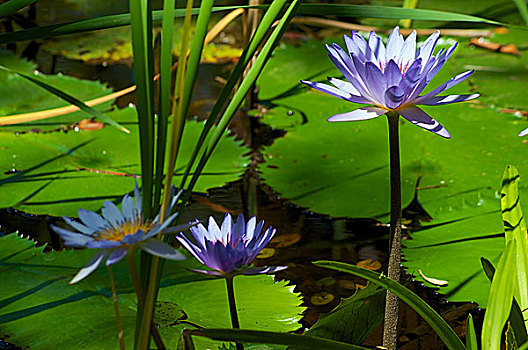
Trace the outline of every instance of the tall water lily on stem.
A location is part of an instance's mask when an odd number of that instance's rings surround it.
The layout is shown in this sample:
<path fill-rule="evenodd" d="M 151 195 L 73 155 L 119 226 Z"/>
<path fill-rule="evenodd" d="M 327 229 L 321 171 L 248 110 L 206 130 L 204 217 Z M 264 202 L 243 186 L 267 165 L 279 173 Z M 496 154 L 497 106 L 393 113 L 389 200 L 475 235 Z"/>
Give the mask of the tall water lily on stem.
<path fill-rule="evenodd" d="M 466 101 L 477 98 L 480 94 L 450 95 L 438 95 L 469 77 L 474 71 L 467 71 L 452 78 L 424 95 L 419 96 L 453 53 L 457 44 L 434 55 L 434 50 L 439 37 L 439 31 L 433 33 L 417 50 L 416 31 L 412 32 L 405 40 L 399 32 L 399 27 L 394 27 L 385 46 L 376 33 L 371 32 L 367 42 L 355 31 L 350 37 L 345 36 L 346 50 L 336 44 L 326 46 L 330 58 L 346 79 L 329 78 L 330 85 L 318 82 L 301 81 L 305 84 L 313 88 L 350 102 L 369 105 L 354 110 L 332 116 L 327 120 L 333 122 L 367 120 L 386 114 L 388 118 L 389 134 L 391 186 L 391 209 L 390 228 L 392 240 L 388 276 L 394 280 L 400 280 L 401 238 L 401 185 L 399 151 L 399 133 L 398 128 L 399 116 L 418 126 L 445 138 L 451 137 L 448 131 L 438 122 L 416 105 L 441 105 Z M 398 313 L 398 298 L 388 291 L 387 296 L 383 345 L 390 350 L 396 349 Z"/>
<path fill-rule="evenodd" d="M 328 121 L 336 122 L 343 121 L 353 121 L 371 119 L 390 112 L 395 112 L 410 122 L 449 139 L 450 133 L 416 105 L 441 105 L 465 101 L 477 98 L 480 94 L 452 95 L 438 96 L 443 92 L 469 77 L 473 70 L 462 73 L 450 79 L 427 94 L 419 96 L 453 53 L 457 45 L 456 43 L 446 50 L 442 49 L 435 57 L 433 52 L 439 37 L 439 31 L 434 33 L 417 49 L 415 30 L 404 40 L 397 27 L 390 33 L 386 47 L 376 33 L 371 32 L 367 43 L 357 32 L 352 32 L 351 37 L 345 36 L 346 51 L 337 44 L 326 45 L 330 58 L 346 79 L 329 78 L 330 85 L 317 82 L 303 81 L 306 85 L 334 96 L 351 102 L 371 105 L 330 117 Z"/>

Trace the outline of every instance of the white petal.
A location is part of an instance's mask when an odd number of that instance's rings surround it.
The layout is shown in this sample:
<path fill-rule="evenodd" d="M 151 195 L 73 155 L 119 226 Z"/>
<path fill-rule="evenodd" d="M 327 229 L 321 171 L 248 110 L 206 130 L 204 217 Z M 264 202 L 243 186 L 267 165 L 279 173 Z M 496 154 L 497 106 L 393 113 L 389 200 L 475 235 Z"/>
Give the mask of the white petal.
<path fill-rule="evenodd" d="M 379 108 L 367 106 L 356 110 L 340 114 L 335 115 L 327 119 L 327 121 L 332 122 L 351 121 L 366 120 L 375 118 L 387 112 L 386 110 Z"/>
<path fill-rule="evenodd" d="M 76 275 L 69 283 L 69 284 L 73 284 L 78 282 L 85 278 L 95 270 L 100 264 L 108 255 L 110 251 L 108 250 L 99 250 L 92 258 Z"/>

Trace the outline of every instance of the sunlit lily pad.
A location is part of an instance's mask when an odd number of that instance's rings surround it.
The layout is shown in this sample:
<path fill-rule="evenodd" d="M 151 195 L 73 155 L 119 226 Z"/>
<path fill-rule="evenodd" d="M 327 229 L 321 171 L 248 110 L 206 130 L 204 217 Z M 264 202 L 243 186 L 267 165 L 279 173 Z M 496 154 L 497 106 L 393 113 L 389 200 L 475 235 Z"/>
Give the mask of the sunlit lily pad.
<path fill-rule="evenodd" d="M 482 272 L 479 259 L 484 256 L 495 262 L 503 248 L 503 234 L 499 195 L 502 172 L 507 164 L 515 164 L 521 174 L 528 173 L 527 146 L 517 135 L 528 123 L 513 114 L 501 113 L 491 104 L 490 85 L 483 85 L 484 97 L 477 102 L 437 107 L 424 107 L 426 111 L 442 123 L 453 136 L 450 140 L 443 139 L 406 122 L 401 123 L 402 192 L 404 207 L 412 201 L 419 178 L 418 200 L 434 219 L 419 231 L 412 234 L 412 240 L 406 241 L 405 262 L 409 272 L 419 277 L 418 268 L 439 279 L 450 282 L 439 290 L 453 301 L 477 301 L 481 307 L 486 305 L 489 284 Z M 295 49 L 286 48 L 276 52 L 271 65 L 260 80 L 263 97 L 273 96 L 274 86 L 283 84 L 289 89 L 283 89 L 268 103 L 296 110 L 304 119 L 304 123 L 287 129 L 286 135 L 264 150 L 265 161 L 260 168 L 266 182 L 284 198 L 310 210 L 334 216 L 371 217 L 387 222 L 389 210 L 389 182 L 387 124 L 386 117 L 381 117 L 368 121 L 341 123 L 327 123 L 325 119 L 334 114 L 354 109 L 358 106 L 320 93 L 303 89 L 293 81 L 291 70 L 283 75 L 280 66 L 283 59 L 293 62 Z M 339 72 L 331 67 L 331 61 L 306 69 L 312 59 L 319 63 L 319 56 L 327 56 L 321 44 L 309 53 L 301 51 L 295 62 L 301 67 L 298 79 L 324 80 L 324 75 L 339 76 Z M 478 53 L 462 44 L 431 85 L 436 86 L 454 75 L 463 71 L 470 57 Z M 521 89 L 516 80 L 505 79 L 499 73 L 491 80 L 502 95 L 501 100 L 513 105 L 521 100 Z M 481 71 L 477 71 L 471 79 L 454 88 L 453 93 L 479 91 Z M 517 57 L 494 53 L 486 59 L 488 65 L 507 66 Z M 519 189 L 524 202 L 528 195 L 525 187 Z M 516 99 L 504 96 L 513 91 Z M 327 66 L 330 70 L 323 75 Z"/>
<path fill-rule="evenodd" d="M 89 348 L 111 349 L 117 346 L 117 334 L 107 269 L 101 267 L 80 283 L 71 286 L 66 283 L 93 255 L 93 250 L 69 251 L 42 253 L 42 248 L 34 248 L 34 242 L 11 235 L 0 237 L 0 244 L 3 248 L 0 258 L 0 272 L 2 276 L 2 287 L 0 291 L 0 324 L 2 328 L 2 335 L 18 346 L 29 346 L 34 349 L 62 348 L 66 349 Z M 183 261 L 167 261 L 159 299 L 165 305 L 179 305 L 186 315 L 189 322 L 210 327 L 230 328 L 230 323 L 225 284 L 221 279 L 204 280 L 202 275 L 194 274 L 185 269 L 199 267 L 193 258 Z M 247 329 L 278 331 L 284 332 L 295 330 L 303 308 L 299 308 L 300 300 L 297 294 L 291 292 L 284 282 L 275 283 L 272 276 L 235 277 L 235 289 L 241 323 Z M 132 347 L 135 323 L 136 300 L 126 266 L 123 261 L 112 268 L 116 277 L 121 320 L 127 347 Z M 159 329 L 167 347 L 174 350 L 181 329 L 189 324 L 177 324 L 181 314 L 180 309 L 173 309 L 163 317 L 164 326 Z M 194 338 L 197 349 L 216 349 L 222 344 L 202 338 Z M 169 324 L 168 315 L 174 315 L 174 325 Z"/>
<path fill-rule="evenodd" d="M 76 216 L 78 208 L 99 211 L 104 200 L 117 200 L 134 188 L 134 184 L 140 174 L 137 117 L 135 108 L 124 108 L 107 114 L 132 131 L 129 135 L 111 127 L 106 127 L 100 130 L 59 133 L 16 134 L 11 132 L 2 132 L 2 140 L 0 156 L 0 207 L 14 207 L 32 213 Z M 239 141 L 227 137 L 222 140 L 194 190 L 204 192 L 209 188 L 221 186 L 230 181 L 236 180 L 243 172 L 248 159 L 244 154 L 248 151 Z M 192 121 L 186 125 L 179 161 L 176 167 L 177 174 L 181 175 L 203 125 Z M 173 182 L 178 185 L 182 177 L 176 176 Z"/>
<path fill-rule="evenodd" d="M 53 108 L 68 106 L 68 103 L 42 88 L 27 80 L 13 73 L 0 71 L 0 116 L 14 115 L 45 110 Z M 63 75 L 46 75 L 38 72 L 34 63 L 16 57 L 10 52 L 6 50 L 0 50 L 0 64 L 11 69 L 27 74 L 34 75 L 48 84 L 73 96 L 82 101 L 94 99 L 111 93 L 111 89 L 98 82 L 79 79 Z M 92 117 L 88 114 L 80 111 L 48 119 L 1 127 L 1 131 L 11 130 L 16 131 L 40 130 L 45 131 L 59 129 L 77 122 L 83 119 Z M 94 107 L 102 111 L 110 110 L 113 100 Z"/>

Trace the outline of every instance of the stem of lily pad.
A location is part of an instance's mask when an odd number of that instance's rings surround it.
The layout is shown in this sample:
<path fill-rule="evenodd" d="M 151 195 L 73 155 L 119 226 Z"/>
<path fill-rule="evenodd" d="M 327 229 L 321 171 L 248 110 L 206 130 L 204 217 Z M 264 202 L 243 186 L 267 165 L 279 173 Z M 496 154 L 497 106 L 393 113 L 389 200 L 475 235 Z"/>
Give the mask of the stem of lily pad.
<path fill-rule="evenodd" d="M 395 112 L 387 112 L 389 132 L 390 174 L 391 203 L 390 212 L 390 239 L 391 245 L 388 269 L 388 277 L 399 282 L 401 275 L 401 269 L 400 265 L 401 259 L 401 187 L 400 164 L 399 135 L 399 115 Z M 383 341 L 383 346 L 389 350 L 395 350 L 397 345 L 397 331 L 399 307 L 399 301 L 396 295 L 387 291 L 385 311 L 385 315 Z"/>
<path fill-rule="evenodd" d="M 144 306 L 144 293 L 139 276 L 137 271 L 136 260 L 136 248 L 130 248 L 126 255 L 126 259 L 128 264 L 129 272 L 131 276 L 138 300 L 138 306 L 141 310 Z M 158 330 L 153 322 L 151 321 L 150 332 L 156 345 L 158 349 L 162 350 L 166 349 L 163 342 Z M 138 336 L 136 333 L 136 337 Z"/>
<path fill-rule="evenodd" d="M 232 276 L 230 276 L 226 277 L 227 292 L 229 304 L 230 313 L 232 326 L 235 330 L 240 328 L 237 311 L 235 299 L 234 289 L 233 282 L 234 277 Z M 242 343 L 237 342 L 236 345 L 236 349 L 239 350 L 243 350 L 244 348 Z"/>
<path fill-rule="evenodd" d="M 120 347 L 121 350 L 125 350 L 125 346 L 123 338 L 123 332 L 121 324 L 121 322 L 119 314 L 118 304 L 116 292 L 115 283 L 113 272 L 110 265 L 108 267 L 109 274 L 111 285 L 112 297 L 116 316 L 116 320 L 118 331 L 118 335 Z"/>

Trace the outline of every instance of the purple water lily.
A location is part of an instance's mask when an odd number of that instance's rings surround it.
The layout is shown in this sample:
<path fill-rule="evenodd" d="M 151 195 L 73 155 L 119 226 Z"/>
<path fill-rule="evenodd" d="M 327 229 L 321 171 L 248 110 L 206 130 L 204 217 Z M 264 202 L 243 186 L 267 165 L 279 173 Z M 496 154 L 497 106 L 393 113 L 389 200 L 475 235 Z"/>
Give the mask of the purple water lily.
<path fill-rule="evenodd" d="M 451 137 L 446 129 L 415 105 L 441 105 L 465 101 L 477 98 L 479 94 L 437 96 L 441 93 L 459 83 L 471 75 L 473 70 L 457 75 L 425 95 L 419 95 L 451 56 L 457 45 L 455 44 L 446 50 L 442 49 L 436 56 L 432 55 L 440 34 L 437 30 L 416 51 L 416 34 L 414 30 L 405 40 L 399 33 L 399 28 L 395 27 L 391 33 L 385 46 L 376 33 L 371 32 L 367 43 L 355 30 L 351 37 L 345 36 L 346 51 L 337 44 L 326 45 L 330 58 L 348 81 L 332 78 L 328 80 L 333 86 L 317 82 L 301 81 L 310 87 L 351 102 L 371 105 L 330 117 L 327 121 L 351 121 L 372 119 L 393 110 L 410 122 L 446 138 Z"/>
<path fill-rule="evenodd" d="M 276 272 L 285 269 L 286 267 L 249 268 L 247 267 L 274 236 L 276 229 L 270 227 L 263 232 L 264 221 L 257 222 L 254 215 L 246 224 L 242 213 L 238 217 L 235 224 L 230 214 L 226 214 L 220 229 L 212 216 L 209 220 L 208 230 L 201 224 L 190 228 L 195 244 L 181 233 L 177 238 L 181 243 L 199 261 L 214 271 L 194 270 L 193 271 L 218 277 L 234 274 L 240 274 L 251 275 Z"/>
<path fill-rule="evenodd" d="M 77 283 L 93 272 L 106 257 L 106 266 L 113 265 L 122 259 L 131 247 L 140 248 L 152 254 L 166 259 L 179 260 L 186 258 L 174 248 L 153 237 L 160 233 L 179 232 L 189 228 L 190 224 L 183 225 L 176 227 L 168 227 L 178 213 L 168 217 L 161 224 L 159 215 L 152 221 L 147 221 L 143 219 L 141 199 L 139 189 L 136 182 L 135 191 L 135 202 L 127 193 L 122 200 L 122 208 L 121 212 L 113 202 L 105 201 L 101 216 L 91 211 L 79 209 L 79 217 L 82 223 L 64 217 L 65 221 L 76 231 L 71 231 L 52 225 L 53 230 L 61 236 L 67 246 L 79 248 L 93 248 L 98 250 L 92 259 L 77 274 L 69 284 Z M 171 205 L 172 210 L 180 194 L 174 196 Z"/>

